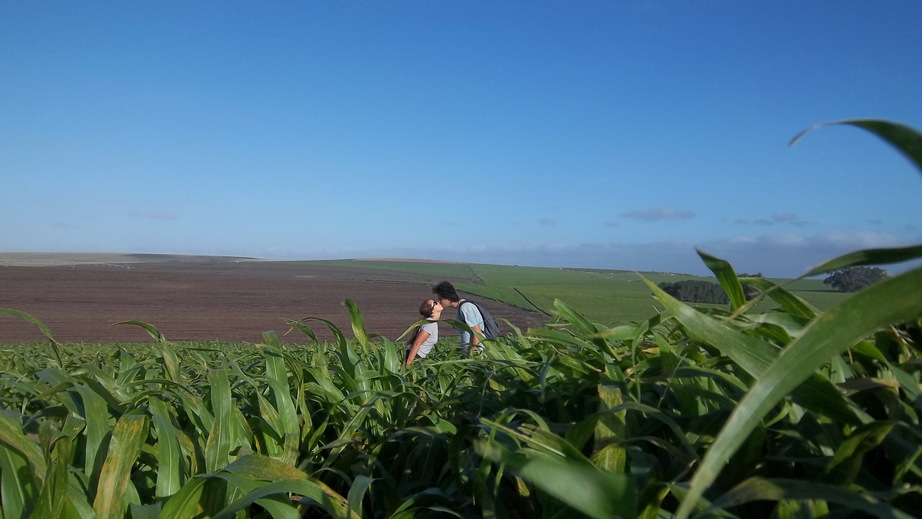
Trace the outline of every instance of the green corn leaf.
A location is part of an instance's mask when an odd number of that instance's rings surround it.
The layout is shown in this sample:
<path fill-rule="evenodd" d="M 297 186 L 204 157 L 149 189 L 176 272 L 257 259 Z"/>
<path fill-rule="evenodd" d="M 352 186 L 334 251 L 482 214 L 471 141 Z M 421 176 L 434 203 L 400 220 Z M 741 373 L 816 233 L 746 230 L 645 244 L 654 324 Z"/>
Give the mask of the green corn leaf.
<path fill-rule="evenodd" d="M 66 506 L 68 499 L 69 471 L 76 449 L 76 442 L 74 438 L 62 435 L 54 440 L 51 453 L 48 474 L 43 486 L 38 500 L 35 505 L 34 517 L 51 518 L 65 517 Z"/>
<path fill-rule="evenodd" d="M 0 423 L 0 508 L 2 517 L 26 517 L 28 512 L 37 498 L 38 492 L 37 484 L 31 472 L 28 460 L 20 451 L 9 446 L 8 437 L 9 431 Z"/>
<path fill-rule="evenodd" d="M 348 504 L 349 514 L 364 517 L 362 504 L 365 496 L 375 479 L 365 476 L 357 476 L 350 487 L 347 498 Z"/>
<path fill-rule="evenodd" d="M 380 355 L 380 360 L 382 369 L 391 374 L 395 374 L 402 373 L 405 360 L 405 349 L 403 345 L 398 344 L 394 344 L 389 341 L 385 341 L 384 347 L 379 349 Z"/>
<path fill-rule="evenodd" d="M 167 499 L 163 506 L 161 517 L 181 519 L 197 517 L 201 517 L 203 510 L 201 503 L 203 494 L 205 490 L 207 479 L 203 477 L 198 477 L 190 480 L 176 493 Z"/>
<path fill-rule="evenodd" d="M 488 426 L 505 433 L 525 443 L 531 448 L 546 454 L 563 458 L 588 466 L 593 466 L 592 462 L 582 454 L 580 450 L 564 439 L 552 433 L 529 424 L 524 424 L 516 428 L 509 427 L 483 418 L 481 422 Z"/>
<path fill-rule="evenodd" d="M 20 428 L 19 424 L 5 414 L 0 412 L 0 445 L 5 450 L 12 448 L 12 452 L 7 452 L 4 457 L 14 467 L 22 464 L 16 458 L 21 458 L 27 463 L 28 469 L 19 471 L 20 481 L 24 484 L 24 488 L 30 488 L 39 489 L 46 476 L 47 466 L 41 449 L 36 442 L 25 436 Z M 24 477 L 26 473 L 31 477 Z"/>
<path fill-rule="evenodd" d="M 910 160 L 918 170 L 922 173 L 922 136 L 916 130 L 904 125 L 883 120 L 871 119 L 855 119 L 823 123 L 815 125 L 803 131 L 792 139 L 789 145 L 793 146 L 809 133 L 823 127 L 833 125 L 849 125 L 861 128 L 873 133 L 895 148 Z"/>
<path fill-rule="evenodd" d="M 810 377 L 823 364 L 873 332 L 892 323 L 899 323 L 922 315 L 922 267 L 875 284 L 849 298 L 812 323 L 804 335 L 786 348 L 761 376 L 736 408 L 705 456 L 692 479 L 688 494 L 681 504 L 677 516 L 681 519 L 688 517 L 705 490 L 716 478 L 721 468 L 742 444 L 765 415 L 785 396 Z"/>
<path fill-rule="evenodd" d="M 180 363 L 175 351 L 169 344 L 164 342 L 160 344 L 160 359 L 163 365 L 165 377 L 176 383 L 182 383 L 183 381 L 180 372 Z"/>
<path fill-rule="evenodd" d="M 715 511 L 757 501 L 782 501 L 787 500 L 810 501 L 824 501 L 837 504 L 855 510 L 860 510 L 872 517 L 898 519 L 912 519 L 913 515 L 905 513 L 890 505 L 881 502 L 867 492 L 855 490 L 842 486 L 837 486 L 811 481 L 751 478 L 744 481 L 716 500 L 700 515 L 708 517 Z"/>
<path fill-rule="evenodd" d="M 84 468 L 85 475 L 90 478 L 92 474 L 98 474 L 103 460 L 97 457 L 97 453 L 112 431 L 111 417 L 108 406 L 104 398 L 87 386 L 79 386 L 75 388 L 82 400 L 82 416 L 86 422 L 84 438 L 84 452 L 87 462 Z"/>
<path fill-rule="evenodd" d="M 744 283 L 753 287 L 761 291 L 763 295 L 769 297 L 777 303 L 785 312 L 798 317 L 806 319 L 812 319 L 820 313 L 817 309 L 799 297 L 786 290 L 768 279 L 760 278 L 745 278 Z M 758 302 L 755 299 L 752 303 Z"/>
<path fill-rule="evenodd" d="M 195 424 L 196 429 L 204 431 L 208 431 L 213 428 L 214 420 L 214 416 L 212 412 L 208 410 L 203 400 L 199 395 L 190 393 L 186 391 L 179 393 L 182 403 L 182 409 L 192 424 Z"/>
<path fill-rule="evenodd" d="M 279 433 L 282 442 L 278 446 L 285 460 L 295 464 L 297 459 L 299 447 L 298 442 L 301 432 L 295 403 L 291 395 L 291 391 L 288 380 L 288 372 L 282 355 L 276 349 L 266 349 L 264 353 L 266 361 L 266 377 L 274 404 L 271 415 L 264 415 L 264 418 L 272 417 L 273 421 L 268 424 Z"/>
<path fill-rule="evenodd" d="M 236 486 L 244 488 L 245 494 L 214 517 L 231 517 L 238 511 L 263 498 L 279 494 L 292 493 L 301 495 L 318 504 L 334 518 L 357 519 L 360 515 L 349 511 L 348 501 L 326 485 L 292 466 L 264 456 L 248 455 L 240 458 L 223 469 L 207 476 L 221 478 Z"/>
<path fill-rule="evenodd" d="M 266 482 L 255 487 L 214 515 L 214 519 L 231 519 L 239 512 L 248 508 L 251 504 L 256 503 L 268 509 L 271 502 L 266 499 L 270 497 L 285 496 L 292 494 L 303 497 L 317 505 L 329 514 L 333 519 L 361 519 L 361 516 L 348 509 L 348 502 L 328 487 L 318 481 L 312 481 L 296 479 L 290 479 L 270 482 Z M 290 505 L 285 505 L 292 510 L 296 510 Z M 280 509 L 275 513 L 281 513 Z"/>
<path fill-rule="evenodd" d="M 131 325 L 138 326 L 145 330 L 151 337 L 159 343 L 165 342 L 166 340 L 163 334 L 154 326 L 148 323 L 140 321 L 133 320 L 129 320 L 116 323 L 116 324 L 121 325 Z"/>
<path fill-rule="evenodd" d="M 0 314 L 6 314 L 18 317 L 26 321 L 35 326 L 49 340 L 57 362 L 57 366 L 63 366 L 63 362 L 60 350 L 59 345 L 53 336 L 49 328 L 43 323 L 32 315 L 22 311 L 6 308 L 0 308 Z"/>
<path fill-rule="evenodd" d="M 217 470 L 227 465 L 231 460 L 231 452 L 235 435 L 236 422 L 232 411 L 234 407 L 227 371 L 223 369 L 211 369 L 208 374 L 211 391 L 211 405 L 214 415 L 214 421 L 208 435 L 205 448 L 205 454 L 206 468 L 209 472 Z"/>
<path fill-rule="evenodd" d="M 564 302 L 556 298 L 553 303 L 556 315 L 572 325 L 576 330 L 582 334 L 594 334 L 600 332 L 596 325 L 590 322 Z"/>
<path fill-rule="evenodd" d="M 721 352 L 729 357 L 752 376 L 756 377 L 768 367 L 779 352 L 778 348 L 757 338 L 733 329 L 726 325 L 704 314 L 666 294 L 660 287 L 643 278 L 656 297 L 675 318 L 684 326 L 686 330 L 695 340 L 721 348 Z"/>
<path fill-rule="evenodd" d="M 156 451 L 157 459 L 156 496 L 161 498 L 173 495 L 182 487 L 182 455 L 176 429 L 171 422 L 170 418 L 173 414 L 167 403 L 158 398 L 151 398 L 148 402 L 154 431 L 157 437 Z"/>
<path fill-rule="evenodd" d="M 825 469 L 825 473 L 830 482 L 846 485 L 854 484 L 856 476 L 861 468 L 865 454 L 880 445 L 896 424 L 892 422 L 875 422 L 870 424 L 866 424 L 852 432 L 846 440 L 839 447 L 837 451 Z"/>
<path fill-rule="evenodd" d="M 130 400 L 131 396 L 124 386 L 117 381 L 106 371 L 95 365 L 83 365 L 80 370 L 74 373 L 74 377 L 86 385 L 106 401 L 106 403 L 115 409 L 120 410 L 126 402 Z"/>
<path fill-rule="evenodd" d="M 908 247 L 862 250 L 848 253 L 825 262 L 803 274 L 800 278 L 818 275 L 849 267 L 886 264 L 902 262 L 922 258 L 922 244 Z"/>
<path fill-rule="evenodd" d="M 609 411 L 616 412 L 623 410 L 642 412 L 644 419 L 654 419 L 666 425 L 675 438 L 681 451 L 677 449 L 673 452 L 676 458 L 692 460 L 696 457 L 695 450 L 687 438 L 685 432 L 679 424 L 668 414 L 654 407 L 649 406 L 639 402 L 631 401 L 627 401 L 617 407 Z"/>
<path fill-rule="evenodd" d="M 283 320 L 289 325 L 289 329 L 285 335 L 286 335 L 296 329 L 299 330 L 310 338 L 313 343 L 319 342 L 315 333 L 311 328 L 307 326 L 303 323 L 297 320 L 288 319 Z"/>
<path fill-rule="evenodd" d="M 128 487 L 131 483 L 131 470 L 139 455 L 148 435 L 148 420 L 146 416 L 135 414 L 128 414 L 121 417 L 113 429 L 112 436 L 103 466 L 99 478 L 93 507 L 99 519 L 113 519 L 124 518 L 128 505 L 126 498 L 128 494 Z"/>
<path fill-rule="evenodd" d="M 730 263 L 724 260 L 708 254 L 698 249 L 697 252 L 705 264 L 714 274 L 728 296 L 730 300 L 732 310 L 737 310 L 746 304 L 746 300 L 742 286 L 735 272 Z"/>
<path fill-rule="evenodd" d="M 637 516 L 635 490 L 631 479 L 625 475 L 602 471 L 592 465 L 536 452 L 529 456 L 519 453 L 509 451 L 497 441 L 489 440 L 476 443 L 485 458 L 497 463 L 501 463 L 527 481 L 556 498 L 570 507 L 590 517 L 601 519 L 624 518 L 633 518 Z"/>
<path fill-rule="evenodd" d="M 160 502 L 146 505 L 141 505 L 134 503 L 130 503 L 129 510 L 131 519 L 161 519 L 162 504 Z"/>
<path fill-rule="evenodd" d="M 259 415 L 249 417 L 250 426 L 255 437 L 257 445 L 264 445 L 264 450 L 260 450 L 260 452 L 276 459 L 286 459 L 286 454 L 283 447 L 284 443 L 284 436 L 278 429 L 279 420 L 278 413 L 269 401 L 261 394 L 258 393 L 254 395 L 258 403 Z"/>
<path fill-rule="evenodd" d="M 654 284 L 644 279 L 654 294 L 671 314 L 679 321 L 691 337 L 700 342 L 717 348 L 757 380 L 762 378 L 764 373 L 780 353 L 780 349 L 760 339 L 732 328 L 678 301 L 667 294 Z M 845 423 L 860 424 L 861 420 L 834 386 L 817 374 L 810 374 L 803 386 L 795 390 L 795 401 L 811 409 L 834 418 Z"/>
<path fill-rule="evenodd" d="M 598 384 L 598 392 L 600 403 L 600 416 L 595 427 L 593 454 L 591 458 L 594 464 L 604 470 L 612 472 L 624 473 L 627 461 L 627 449 L 620 443 L 624 436 L 626 411 L 605 412 L 624 404 L 624 398 L 620 388 L 610 385 Z"/>
<path fill-rule="evenodd" d="M 571 334 L 556 330 L 546 329 L 529 329 L 526 333 L 530 336 L 545 340 L 552 343 L 559 345 L 564 348 L 574 347 L 575 348 L 589 350 L 594 348 L 591 343 Z"/>
<path fill-rule="evenodd" d="M 81 404 L 76 397 L 76 393 L 70 391 L 78 382 L 68 374 L 64 372 L 59 368 L 49 367 L 36 372 L 36 377 L 50 387 L 46 388 L 42 391 L 42 398 L 46 399 L 51 398 L 53 394 L 65 408 L 70 412 L 74 414 L 81 414 Z"/>
<path fill-rule="evenodd" d="M 349 312 L 351 326 L 355 337 L 363 348 L 368 347 L 368 337 L 364 325 L 363 317 L 357 305 L 354 301 L 347 299 L 343 303 L 347 308 Z"/>
<path fill-rule="evenodd" d="M 55 341 L 49 328 L 38 319 L 31 315 L 25 312 L 8 308 L 0 308 L 0 314 L 5 314 L 18 317 L 28 322 L 33 325 L 47 338 L 52 341 Z"/>
<path fill-rule="evenodd" d="M 67 494 L 68 498 L 64 504 L 64 512 L 62 515 L 70 519 L 97 519 L 97 516 L 91 505 L 87 500 L 87 496 L 82 486 L 76 482 L 72 474 L 67 490 Z"/>
<path fill-rule="evenodd" d="M 292 399 L 288 376 L 289 374 L 282 354 L 276 348 L 267 348 L 264 352 L 266 367 L 266 381 L 269 386 L 274 404 L 279 416 L 278 430 L 283 434 L 290 434 L 297 435 L 299 431 L 299 424 L 295 404 Z M 275 342 L 277 346 L 277 336 Z"/>

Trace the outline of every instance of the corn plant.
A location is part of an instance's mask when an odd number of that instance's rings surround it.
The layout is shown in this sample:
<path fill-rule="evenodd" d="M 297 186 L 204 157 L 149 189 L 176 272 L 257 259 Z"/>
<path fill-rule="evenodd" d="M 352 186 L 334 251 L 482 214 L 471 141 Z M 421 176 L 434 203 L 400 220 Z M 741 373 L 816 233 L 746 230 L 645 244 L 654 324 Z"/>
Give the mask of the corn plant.
<path fill-rule="evenodd" d="M 89 347 L 57 343 L 51 330 L 25 312 L 0 308 L 1 313 L 33 323 L 49 341 L 0 353 L 0 517 L 262 518 L 559 517 L 627 518 L 720 517 L 914 517 L 922 507 L 922 370 L 919 362 L 922 339 L 922 269 L 915 268 L 864 290 L 822 313 L 780 285 L 760 278 L 739 278 L 727 261 L 699 252 L 730 298 L 728 308 L 694 309 L 647 283 L 664 310 L 643 321 L 613 327 L 591 322 L 559 300 L 546 327 L 522 330 L 508 323 L 511 334 L 490 341 L 482 355 L 462 358 L 448 341 L 408 369 L 403 368 L 404 344 L 366 332 L 359 307 L 347 300 L 351 334 L 322 319 L 288 320 L 289 333 L 304 335 L 305 344 L 282 344 L 275 332 L 265 332 L 261 344 L 171 343 L 151 323 L 125 321 L 149 332 L 152 344 Z M 894 262 L 922 258 L 922 246 L 859 252 L 836 258 L 805 274 L 809 276 L 849 266 Z M 922 168 L 922 137 L 908 128 L 879 121 L 850 121 L 887 139 Z M 744 284 L 774 303 L 770 312 L 755 312 L 758 300 L 746 301 Z M 312 326 L 324 326 L 335 339 L 321 344 Z"/>

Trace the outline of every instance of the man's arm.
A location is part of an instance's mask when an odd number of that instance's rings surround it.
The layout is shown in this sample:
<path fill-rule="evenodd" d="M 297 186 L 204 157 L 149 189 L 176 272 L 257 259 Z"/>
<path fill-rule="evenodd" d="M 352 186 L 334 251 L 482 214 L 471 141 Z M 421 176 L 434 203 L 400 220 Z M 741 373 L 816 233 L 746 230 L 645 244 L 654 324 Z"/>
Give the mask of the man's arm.
<path fill-rule="evenodd" d="M 471 345 L 475 346 L 479 346 L 481 342 L 480 337 L 484 333 L 480 326 L 476 325 L 470 328 L 475 332 L 472 335 Z"/>

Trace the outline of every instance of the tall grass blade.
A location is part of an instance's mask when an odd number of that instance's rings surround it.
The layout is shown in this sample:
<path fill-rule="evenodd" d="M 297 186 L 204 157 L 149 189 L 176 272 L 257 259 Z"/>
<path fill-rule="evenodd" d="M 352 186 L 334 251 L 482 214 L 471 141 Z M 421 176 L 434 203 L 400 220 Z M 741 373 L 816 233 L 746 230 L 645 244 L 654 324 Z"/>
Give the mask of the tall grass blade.
<path fill-rule="evenodd" d="M 28 322 L 33 325 L 47 338 L 52 341 L 55 341 L 49 328 L 38 319 L 31 315 L 23 311 L 7 308 L 0 308 L 0 314 L 6 314 L 18 317 Z"/>
<path fill-rule="evenodd" d="M 278 336 L 273 332 L 268 332 L 263 335 L 264 343 L 271 347 L 264 350 L 266 366 L 266 380 L 269 386 L 273 402 L 278 418 L 277 423 L 270 423 L 281 435 L 284 445 L 287 446 L 286 459 L 292 463 L 296 462 L 300 429 L 295 402 L 292 398 L 288 377 L 288 371 L 283 357 L 279 349 L 279 343 Z"/>
<path fill-rule="evenodd" d="M 820 311 L 799 297 L 771 281 L 763 278 L 745 278 L 745 283 L 762 292 L 763 295 L 772 299 L 787 313 L 794 316 L 805 319 L 814 319 Z"/>
<path fill-rule="evenodd" d="M 729 357 L 748 373 L 757 378 L 771 363 L 779 353 L 779 349 L 764 341 L 734 329 L 702 313 L 670 296 L 659 287 L 644 278 L 644 280 L 657 298 L 665 307 L 668 312 L 678 320 L 695 340 L 712 345 Z"/>
<path fill-rule="evenodd" d="M 347 308 L 349 312 L 351 326 L 355 337 L 363 348 L 368 346 L 368 336 L 365 329 L 363 317 L 357 305 L 354 301 L 347 299 L 343 303 Z"/>
<path fill-rule="evenodd" d="M 182 487 L 182 455 L 176 429 L 171 422 L 170 417 L 175 415 L 167 403 L 159 398 L 154 397 L 149 399 L 148 403 L 153 424 L 153 429 L 157 437 L 156 451 L 157 455 L 157 467 L 155 496 L 163 498 L 175 494 Z"/>
<path fill-rule="evenodd" d="M 741 483 L 715 501 L 701 516 L 707 516 L 715 511 L 757 501 L 781 501 L 785 500 L 814 501 L 820 500 L 841 505 L 850 509 L 862 511 L 874 518 L 910 519 L 914 517 L 876 499 L 872 495 L 856 492 L 843 487 L 816 482 L 809 482 L 798 480 L 749 478 Z"/>
<path fill-rule="evenodd" d="M 486 459 L 502 464 L 525 480 L 574 509 L 595 519 L 632 518 L 637 516 L 636 493 L 631 479 L 625 475 L 602 471 L 592 465 L 538 453 L 529 456 L 508 450 L 496 441 L 483 441 L 478 445 Z"/>
<path fill-rule="evenodd" d="M 214 419 L 212 426 L 209 432 L 205 447 L 205 454 L 206 470 L 211 472 L 222 468 L 231 462 L 231 452 L 234 446 L 233 441 L 236 436 L 236 424 L 233 413 L 234 405 L 226 369 L 211 369 L 208 374 L 211 392 L 211 403 Z"/>
<path fill-rule="evenodd" d="M 915 318 L 922 314 L 922 267 L 873 285 L 849 298 L 812 323 L 806 333 L 785 349 L 762 375 L 736 408 L 708 451 L 692 479 L 687 496 L 681 503 L 677 516 L 681 519 L 688 517 L 707 488 L 716 478 L 721 469 L 771 409 L 785 396 L 806 380 L 821 366 L 831 358 L 882 327 Z"/>
<path fill-rule="evenodd" d="M 179 491 L 167 499 L 163 505 L 162 514 L 162 518 L 185 518 L 202 517 L 202 512 L 205 510 L 201 503 L 203 494 L 205 490 L 207 479 L 202 477 L 196 477 L 187 482 Z"/>
<path fill-rule="evenodd" d="M 2 517 L 26 517 L 37 498 L 38 489 L 31 472 L 28 461 L 24 455 L 16 449 L 10 447 L 6 439 L 5 429 L 0 435 L 0 509 Z M 4 429 L 1 425 L 0 429 Z"/>
<path fill-rule="evenodd" d="M 229 517 L 257 500 L 277 494 L 292 493 L 298 494 L 317 504 L 335 519 L 358 519 L 360 515 L 349 511 L 348 501 L 326 485 L 292 466 L 264 456 L 249 455 L 242 457 L 223 469 L 207 476 L 221 478 L 238 487 L 245 487 L 245 495 L 220 512 L 216 517 Z"/>
<path fill-rule="evenodd" d="M 765 372 L 780 353 L 780 348 L 758 338 L 734 329 L 674 299 L 652 283 L 645 280 L 655 295 L 672 315 L 679 321 L 691 337 L 698 341 L 712 346 L 718 349 L 756 379 L 763 378 Z M 861 424 L 860 418 L 846 402 L 841 393 L 826 379 L 814 373 L 802 386 L 796 389 L 794 396 L 795 401 L 808 408 L 845 423 Z"/>
<path fill-rule="evenodd" d="M 815 125 L 803 131 L 792 139 L 790 146 L 796 145 L 805 135 L 822 127 L 833 125 L 850 125 L 864 129 L 876 135 L 894 147 L 911 161 L 920 172 L 922 172 L 922 135 L 912 128 L 901 124 L 883 120 L 873 119 L 855 119 L 823 123 Z"/>
<path fill-rule="evenodd" d="M 922 244 L 908 247 L 862 250 L 848 253 L 825 262 L 811 269 L 799 278 L 818 275 L 840 269 L 858 266 L 877 265 L 895 263 L 922 258 Z"/>
<path fill-rule="evenodd" d="M 77 446 L 74 438 L 67 436 L 61 436 L 54 441 L 50 455 L 50 461 L 48 473 L 33 513 L 35 517 L 49 518 L 65 517 L 66 506 L 68 502 L 69 470 Z"/>
<path fill-rule="evenodd" d="M 17 458 L 17 453 L 27 464 L 28 469 L 20 472 L 23 476 L 28 475 L 27 479 L 20 476 L 20 481 L 24 483 L 29 487 L 36 489 L 40 487 L 46 476 L 47 466 L 42 451 L 38 445 L 23 434 L 18 424 L 14 423 L 12 418 L 0 412 L 0 445 L 5 450 L 10 449 L 14 452 L 8 452 L 3 458 L 12 459 Z M 18 466 L 19 462 L 13 462 L 10 466 Z"/>
<path fill-rule="evenodd" d="M 363 510 L 363 500 L 368 490 L 374 481 L 374 479 L 366 476 L 358 476 L 353 482 L 350 488 L 347 496 L 349 513 L 354 514 L 360 517 L 364 517 Z"/>
<path fill-rule="evenodd" d="M 115 324 L 122 325 L 131 325 L 138 326 L 145 330 L 154 340 L 161 343 L 166 341 L 164 335 L 154 326 L 148 323 L 142 321 L 132 320 L 124 321 Z"/>
<path fill-rule="evenodd" d="M 110 422 L 111 418 L 106 400 L 87 386 L 77 386 L 75 391 L 81 396 L 82 409 L 80 414 L 86 422 L 84 437 L 84 454 L 86 461 L 84 468 L 84 473 L 88 477 L 98 474 L 102 466 L 103 459 L 97 456 L 98 452 L 110 434 L 112 429 Z"/>
<path fill-rule="evenodd" d="M 128 414 L 121 417 L 113 429 L 112 436 L 107 454 L 99 478 L 93 506 L 99 519 L 114 519 L 123 518 L 128 507 L 126 498 L 131 480 L 131 470 L 139 455 L 148 435 L 148 416 L 136 414 Z"/>
<path fill-rule="evenodd" d="M 8 308 L 0 308 L 0 314 L 6 314 L 18 317 L 28 322 L 33 325 L 49 340 L 56 357 L 58 367 L 64 366 L 59 346 L 57 342 L 54 338 L 49 328 L 43 323 L 32 315 L 22 311 Z"/>
<path fill-rule="evenodd" d="M 732 266 L 725 260 L 716 257 L 697 249 L 697 252 L 705 264 L 714 274 L 728 296 L 730 300 L 732 310 L 737 310 L 747 303 L 743 288 Z"/>

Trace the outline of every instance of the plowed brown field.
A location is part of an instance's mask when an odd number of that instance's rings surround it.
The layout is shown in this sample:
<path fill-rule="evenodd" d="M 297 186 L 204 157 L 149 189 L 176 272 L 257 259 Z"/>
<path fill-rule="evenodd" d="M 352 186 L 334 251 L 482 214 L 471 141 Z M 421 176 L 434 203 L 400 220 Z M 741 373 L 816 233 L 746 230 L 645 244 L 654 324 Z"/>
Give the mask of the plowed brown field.
<path fill-rule="evenodd" d="M 289 333 L 285 319 L 299 320 L 310 317 L 330 320 L 351 337 L 349 316 L 343 300 L 355 300 L 362 312 L 367 332 L 395 339 L 420 317 L 416 311 L 422 301 L 431 297 L 431 286 L 440 280 L 415 274 L 294 262 L 256 261 L 222 257 L 132 256 L 137 262 L 50 262 L 0 261 L 0 307 L 27 312 L 45 324 L 58 342 L 112 343 L 152 341 L 142 327 L 114 324 L 132 319 L 155 325 L 169 341 L 260 342 L 263 331 L 274 330 L 288 343 L 307 343 L 310 339 L 299 330 Z M 15 316 L 0 313 L 0 343 L 36 342 L 46 340 L 35 326 Z M 545 323 L 544 316 L 491 301 L 474 298 L 485 305 L 496 318 L 504 318 L 524 328 Z M 324 324 L 313 320 L 309 324 L 323 341 L 332 337 Z M 448 325 L 442 325 L 441 334 L 454 334 Z M 454 310 L 445 311 L 442 318 L 454 318 Z M 457 283 L 473 281 L 468 279 L 448 279 Z"/>

